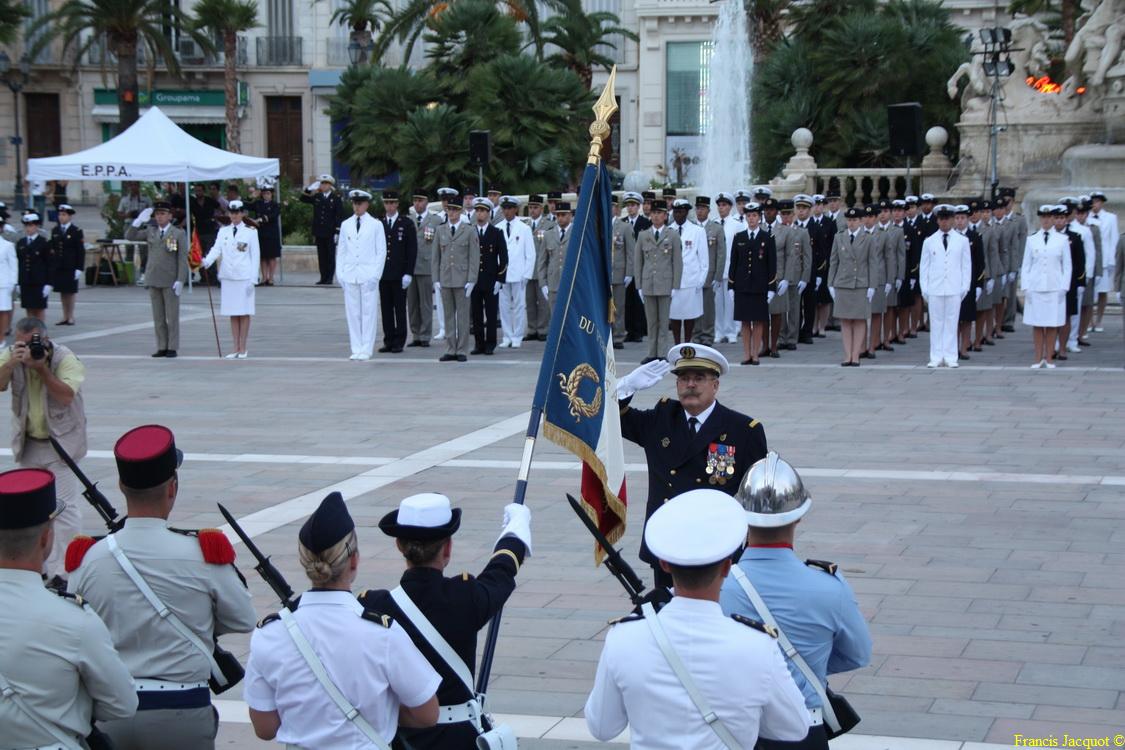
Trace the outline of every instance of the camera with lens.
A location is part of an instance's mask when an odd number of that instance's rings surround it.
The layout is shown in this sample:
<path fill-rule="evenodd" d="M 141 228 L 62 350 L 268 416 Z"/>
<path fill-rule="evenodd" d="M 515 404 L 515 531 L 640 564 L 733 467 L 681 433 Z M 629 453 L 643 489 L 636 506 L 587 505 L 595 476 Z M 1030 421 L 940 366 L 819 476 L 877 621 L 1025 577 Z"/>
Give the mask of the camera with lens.
<path fill-rule="evenodd" d="M 33 360 L 41 360 L 45 358 L 47 354 L 47 347 L 42 340 L 41 334 L 35 332 L 28 343 L 28 350 L 30 355 Z"/>

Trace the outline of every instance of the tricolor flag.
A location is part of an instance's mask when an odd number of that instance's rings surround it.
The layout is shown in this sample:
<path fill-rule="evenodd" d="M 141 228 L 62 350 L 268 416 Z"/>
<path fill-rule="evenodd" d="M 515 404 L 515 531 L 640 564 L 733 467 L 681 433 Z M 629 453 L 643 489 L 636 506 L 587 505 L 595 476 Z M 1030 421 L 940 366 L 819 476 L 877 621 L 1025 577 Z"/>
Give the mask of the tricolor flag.
<path fill-rule="evenodd" d="M 544 413 L 544 436 L 575 454 L 582 460 L 581 500 L 584 508 L 612 544 L 618 541 L 626 529 L 626 493 L 622 435 L 616 397 L 617 380 L 612 331 L 613 317 L 624 313 L 613 309 L 611 286 L 612 238 L 611 192 L 607 171 L 600 165 L 586 165 L 574 221 L 534 400 Z M 595 547 L 595 560 L 601 562 L 602 551 Z"/>

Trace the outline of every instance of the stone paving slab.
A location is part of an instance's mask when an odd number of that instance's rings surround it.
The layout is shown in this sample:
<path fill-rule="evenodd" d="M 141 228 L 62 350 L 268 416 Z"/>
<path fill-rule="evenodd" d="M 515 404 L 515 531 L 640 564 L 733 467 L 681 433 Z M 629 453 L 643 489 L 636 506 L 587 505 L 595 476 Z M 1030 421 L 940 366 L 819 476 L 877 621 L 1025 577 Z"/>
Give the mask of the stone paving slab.
<path fill-rule="evenodd" d="M 968 750 L 971 742 L 1011 743 L 1013 734 L 1106 733 L 1125 726 L 1125 585 L 1118 574 L 1125 559 L 1125 398 L 1121 317 L 1112 307 L 1105 334 L 1054 372 L 1026 370 L 1029 335 L 1023 328 L 956 371 L 925 369 L 926 335 L 858 369 L 840 370 L 837 335 L 754 368 L 735 367 L 722 383 L 721 400 L 764 421 L 771 446 L 803 470 L 815 503 L 799 534 L 800 555 L 839 561 L 876 636 L 872 666 L 831 680 L 863 713 L 862 735 L 842 739 L 833 750 Z M 213 501 L 222 500 L 239 518 L 373 471 L 400 477 L 348 500 L 360 529 L 362 587 L 388 587 L 402 571 L 401 559 L 375 525 L 404 495 L 433 488 L 450 493 L 466 513 L 454 550 L 455 571 L 480 569 L 498 532 L 500 508 L 511 497 L 523 428 L 418 473 L 394 473 L 390 466 L 526 412 L 544 345 L 535 343 L 463 365 L 438 364 L 442 344 L 362 364 L 348 361 L 340 290 L 287 286 L 259 290 L 247 361 L 218 361 L 204 288 L 186 295 L 180 360 L 152 360 L 147 300 L 138 288 L 81 290 L 76 327 L 55 331 L 87 361 L 86 399 L 92 455 L 82 466 L 120 506 L 109 449 L 122 431 L 149 420 L 168 423 L 189 455 L 173 522 L 184 526 L 221 524 Z M 561 728 L 582 725 L 580 714 L 609 619 L 629 609 L 623 592 L 604 570 L 592 567 L 592 546 L 563 497 L 577 488 L 577 468 L 532 468 L 528 500 L 534 511 L 535 549 L 503 619 L 491 701 L 498 712 L 571 720 Z M 296 588 L 301 589 L 293 521 L 255 537 Z M 646 488 L 644 471 L 630 470 L 629 527 L 621 547 L 635 564 Z M 262 747 L 239 722 L 223 722 L 222 747 Z M 535 460 L 576 465 L 569 453 L 540 440 Z M 255 605 L 263 614 L 277 606 L 270 591 L 250 573 Z M 552 738 L 520 742 L 529 748 L 593 747 L 580 739 Z M 621 353 L 621 372 L 638 363 L 644 349 L 631 345 Z M 224 636 L 224 644 L 245 658 L 248 636 Z M 670 381 L 637 398 L 640 406 L 674 390 Z M 625 460 L 640 465 L 644 454 L 628 444 Z M 218 320 L 221 344 L 229 348 L 229 328 Z M 916 744 L 904 738 L 930 738 L 940 745 Z M 237 687 L 222 698 L 239 701 Z"/>

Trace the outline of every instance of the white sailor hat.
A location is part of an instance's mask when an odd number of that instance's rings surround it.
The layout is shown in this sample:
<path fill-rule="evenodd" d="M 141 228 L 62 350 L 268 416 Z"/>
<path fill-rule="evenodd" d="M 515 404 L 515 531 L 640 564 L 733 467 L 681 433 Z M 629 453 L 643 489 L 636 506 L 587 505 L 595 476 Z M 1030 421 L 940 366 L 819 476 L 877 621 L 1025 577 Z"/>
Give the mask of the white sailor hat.
<path fill-rule="evenodd" d="M 810 206 L 813 204 L 813 199 L 810 195 L 801 193 L 794 196 L 793 201 L 795 206 L 803 205 Z"/>
<path fill-rule="evenodd" d="M 749 189 L 743 188 L 736 190 L 735 195 L 736 201 L 740 201 L 744 200 L 747 201 L 751 200 L 753 196 Z"/>
<path fill-rule="evenodd" d="M 905 200 L 901 199 L 893 199 L 891 203 L 892 208 L 905 208 L 907 204 Z"/>
<path fill-rule="evenodd" d="M 961 214 L 968 215 L 970 212 L 970 207 L 966 204 L 957 204 L 954 208 L 955 214 Z"/>
<path fill-rule="evenodd" d="M 456 196 L 459 192 L 455 189 L 450 187 L 440 187 L 436 192 L 439 197 Z"/>
<path fill-rule="evenodd" d="M 1063 204 L 1055 204 L 1052 209 L 1052 215 L 1061 216 L 1065 216 L 1070 212 L 1069 207 Z"/>
<path fill-rule="evenodd" d="M 369 192 L 359 189 L 354 189 L 348 192 L 349 199 L 354 202 L 361 201 L 370 202 L 372 198 L 371 194 Z"/>
<path fill-rule="evenodd" d="M 643 198 L 639 192 L 631 191 L 626 191 L 622 197 L 622 203 L 625 204 L 634 203 L 639 205 L 643 202 Z"/>
<path fill-rule="evenodd" d="M 769 187 L 765 186 L 758 186 L 754 188 L 754 197 L 772 197 L 772 191 Z"/>
<path fill-rule="evenodd" d="M 720 202 L 726 202 L 731 205 L 733 205 L 735 201 L 734 197 L 731 193 L 722 191 L 717 193 L 715 200 L 716 204 Z"/>
<path fill-rule="evenodd" d="M 905 198 L 905 203 L 909 205 L 914 204 L 918 204 L 919 200 L 918 196 L 912 195 L 907 195 Z"/>
<path fill-rule="evenodd" d="M 1101 200 L 1104 202 L 1108 202 L 1107 196 L 1105 192 L 1101 190 L 1094 190 L 1096 191 L 1091 191 L 1090 196 L 1091 200 L 1096 199 Z"/>
<path fill-rule="evenodd" d="M 519 199 L 510 195 L 504 195 L 500 197 L 499 203 L 502 208 L 518 208 L 520 204 Z"/>
<path fill-rule="evenodd" d="M 933 194 L 929 193 L 922 193 L 919 199 L 922 202 L 934 202 L 935 198 Z"/>
<path fill-rule="evenodd" d="M 670 348 L 666 356 L 667 361 L 671 364 L 671 372 L 676 373 L 682 370 L 693 369 L 701 369 L 711 371 L 718 375 L 726 375 L 729 370 L 729 364 L 724 355 L 712 347 L 693 343 L 677 344 Z"/>
<path fill-rule="evenodd" d="M 745 512 L 739 502 L 723 491 L 712 489 L 695 489 L 677 496 L 660 506 L 649 519 L 644 530 L 644 539 L 654 557 L 672 565 L 685 566 L 702 566 L 715 564 L 729 558 L 745 542 L 747 522 Z"/>
<path fill-rule="evenodd" d="M 229 201 L 228 206 L 228 211 L 232 212 L 236 211 L 241 212 L 245 211 L 243 201 L 237 199 Z"/>
<path fill-rule="evenodd" d="M 748 213 L 752 212 L 761 213 L 762 209 L 761 205 L 756 202 L 750 202 L 744 207 L 744 211 Z"/>
<path fill-rule="evenodd" d="M 60 212 L 66 212 L 70 214 L 75 214 L 76 212 L 72 205 L 66 203 L 62 203 L 58 205 L 56 210 Z"/>
<path fill-rule="evenodd" d="M 1037 214 L 1039 216 L 1048 216 L 1052 215 L 1055 207 L 1053 204 L 1043 204 L 1038 207 Z"/>
<path fill-rule="evenodd" d="M 492 203 L 487 198 L 477 197 L 472 202 L 472 207 L 475 209 L 485 209 L 490 211 L 493 207 Z"/>
<path fill-rule="evenodd" d="M 317 180 L 322 183 L 326 182 L 335 185 L 336 181 L 332 175 L 328 174 L 321 174 Z"/>
<path fill-rule="evenodd" d="M 385 515 L 379 523 L 379 527 L 386 535 L 402 539 L 421 541 L 430 541 L 447 538 L 458 530 L 461 519 L 461 509 L 452 507 L 449 497 L 436 493 L 420 493 L 403 499 L 398 508 Z"/>
<path fill-rule="evenodd" d="M 692 204 L 690 201 L 685 198 L 676 198 L 672 203 L 672 208 L 691 208 Z"/>
<path fill-rule="evenodd" d="M 26 224 L 36 224 L 41 223 L 41 219 L 38 213 L 34 211 L 28 211 L 23 214 L 21 218 L 21 223 Z"/>

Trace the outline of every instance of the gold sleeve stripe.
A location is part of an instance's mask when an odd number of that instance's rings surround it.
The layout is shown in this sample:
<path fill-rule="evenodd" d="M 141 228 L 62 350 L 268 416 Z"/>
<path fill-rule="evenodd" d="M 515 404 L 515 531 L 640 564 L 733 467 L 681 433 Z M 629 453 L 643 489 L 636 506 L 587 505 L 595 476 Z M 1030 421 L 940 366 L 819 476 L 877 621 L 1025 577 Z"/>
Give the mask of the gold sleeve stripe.
<path fill-rule="evenodd" d="M 512 551 L 508 549 L 502 549 L 494 552 L 492 558 L 503 555 L 507 555 L 512 559 L 516 566 L 516 569 L 518 573 L 520 566 L 520 562 L 516 554 Z"/>

